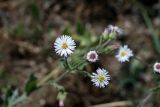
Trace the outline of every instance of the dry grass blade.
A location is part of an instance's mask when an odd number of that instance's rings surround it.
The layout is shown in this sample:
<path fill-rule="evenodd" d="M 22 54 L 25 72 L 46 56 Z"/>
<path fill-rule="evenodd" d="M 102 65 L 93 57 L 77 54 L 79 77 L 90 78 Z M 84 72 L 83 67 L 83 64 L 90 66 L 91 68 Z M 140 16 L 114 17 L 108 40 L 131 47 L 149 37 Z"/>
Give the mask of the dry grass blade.
<path fill-rule="evenodd" d="M 92 106 L 88 106 L 91 107 L 131 107 L 132 106 L 132 102 L 130 101 L 117 101 L 119 102 L 114 102 L 103 104 Z"/>

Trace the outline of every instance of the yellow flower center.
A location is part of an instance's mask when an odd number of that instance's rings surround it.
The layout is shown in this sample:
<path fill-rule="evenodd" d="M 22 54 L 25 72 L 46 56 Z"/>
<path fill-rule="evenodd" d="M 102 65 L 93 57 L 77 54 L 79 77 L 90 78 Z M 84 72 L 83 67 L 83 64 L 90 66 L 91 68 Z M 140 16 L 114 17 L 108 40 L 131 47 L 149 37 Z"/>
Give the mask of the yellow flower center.
<path fill-rule="evenodd" d="M 99 81 L 104 81 L 104 79 L 105 79 L 103 75 L 100 75 L 98 78 Z"/>
<path fill-rule="evenodd" d="M 62 45 L 63 50 L 64 49 L 68 48 L 68 45 L 65 41 Z"/>
<path fill-rule="evenodd" d="M 122 51 L 120 55 L 123 57 L 126 56 L 126 52 L 124 51 Z"/>

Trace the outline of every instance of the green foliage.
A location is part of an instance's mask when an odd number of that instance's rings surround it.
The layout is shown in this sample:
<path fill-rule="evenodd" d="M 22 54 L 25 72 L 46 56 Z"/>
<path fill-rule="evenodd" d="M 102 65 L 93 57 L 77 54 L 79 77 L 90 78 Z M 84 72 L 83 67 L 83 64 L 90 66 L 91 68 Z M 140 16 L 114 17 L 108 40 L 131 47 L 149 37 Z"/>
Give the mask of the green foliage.
<path fill-rule="evenodd" d="M 31 1 L 33 2 L 29 3 L 28 7 L 30 11 L 31 15 L 35 21 L 42 19 L 41 18 L 40 10 L 38 6 L 35 1 Z"/>
<path fill-rule="evenodd" d="M 57 97 L 58 100 L 65 100 L 67 95 L 67 92 L 63 90 L 59 90 Z"/>
<path fill-rule="evenodd" d="M 158 36 L 157 30 L 154 29 L 156 28 L 154 28 L 150 18 L 149 18 L 148 14 L 146 10 L 143 10 L 142 13 L 144 19 L 147 26 L 151 33 L 151 36 L 154 48 L 156 50 L 159 55 L 160 53 L 160 38 Z"/>
<path fill-rule="evenodd" d="M 68 25 L 67 27 L 64 27 L 66 28 L 62 31 L 62 35 L 71 35 L 70 31 L 71 33 L 70 28 Z"/>
<path fill-rule="evenodd" d="M 122 90 L 128 90 L 133 89 L 136 82 L 136 80 L 130 76 L 126 78 L 123 78 L 120 83 L 120 88 L 121 86 Z"/>
<path fill-rule="evenodd" d="M 18 23 L 15 29 L 15 34 L 20 37 L 24 35 L 25 33 L 25 25 L 22 23 Z"/>
<path fill-rule="evenodd" d="M 28 81 L 27 82 L 25 86 L 25 92 L 27 96 L 29 95 L 34 91 L 40 87 L 37 87 L 37 78 L 32 74 L 31 74 Z"/>
<path fill-rule="evenodd" d="M 30 36 L 29 39 L 30 39 L 34 42 L 37 43 L 37 39 L 38 40 L 42 39 L 43 34 L 43 30 L 41 26 L 42 25 L 36 24 L 35 24 L 32 30 L 32 28 L 29 29 L 31 33 L 29 36 Z"/>
<path fill-rule="evenodd" d="M 151 91 L 156 92 L 160 92 L 160 85 L 158 85 L 158 86 L 151 89 Z"/>
<path fill-rule="evenodd" d="M 153 25 L 152 20 L 149 16 L 148 10 L 141 4 L 137 1 L 135 0 L 134 2 L 138 7 L 139 8 L 145 22 L 145 23 L 149 30 L 151 34 L 151 38 L 153 43 L 153 46 L 155 50 L 159 55 L 160 53 L 160 39 L 158 35 L 158 31 L 159 32 L 157 28 L 156 30 L 154 26 Z"/>
<path fill-rule="evenodd" d="M 76 35 L 76 40 L 80 42 L 80 46 L 78 47 L 85 47 L 83 46 L 87 47 L 85 46 L 90 47 L 92 45 L 98 40 L 96 36 L 91 34 L 91 31 L 90 33 L 88 29 L 87 31 L 85 24 L 81 23 L 82 22 L 77 22 L 76 29 L 76 33 L 75 37 Z"/>
<path fill-rule="evenodd" d="M 77 22 L 76 31 L 78 35 L 84 35 L 86 31 L 86 29 L 85 24 L 80 23 L 82 22 Z"/>
<path fill-rule="evenodd" d="M 5 97 L 4 104 L 5 107 L 16 107 L 16 105 L 23 101 L 27 98 L 25 94 L 19 95 L 19 93 L 17 89 L 13 90 L 10 86 L 7 90 Z"/>
<path fill-rule="evenodd" d="M 135 59 L 131 60 L 131 61 L 130 65 L 129 70 L 131 74 L 134 78 L 137 78 L 139 75 L 143 70 L 144 69 L 144 65 L 140 62 L 137 60 L 133 60 Z"/>

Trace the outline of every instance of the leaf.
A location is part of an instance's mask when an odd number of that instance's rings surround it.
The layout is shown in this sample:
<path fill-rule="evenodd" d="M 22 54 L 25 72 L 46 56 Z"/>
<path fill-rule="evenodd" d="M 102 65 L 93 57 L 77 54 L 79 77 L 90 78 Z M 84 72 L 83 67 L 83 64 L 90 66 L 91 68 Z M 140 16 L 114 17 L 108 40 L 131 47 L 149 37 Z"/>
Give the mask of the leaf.
<path fill-rule="evenodd" d="M 136 78 L 138 75 L 139 77 L 139 73 L 144 69 L 144 67 L 139 61 L 135 60 L 131 60 L 131 63 L 129 68 L 130 70 L 131 75 Z"/>
<path fill-rule="evenodd" d="M 39 88 L 37 85 L 37 78 L 32 74 L 31 73 L 30 77 L 25 86 L 25 91 L 27 95 L 29 95 L 34 91 Z"/>
<path fill-rule="evenodd" d="M 18 89 L 14 89 L 11 87 L 9 87 L 6 92 L 5 98 L 4 101 L 4 106 L 7 107 L 14 107 L 18 104 L 24 101 L 25 99 L 26 101 L 27 96 L 26 98 L 26 94 L 19 95 L 19 93 Z"/>
<path fill-rule="evenodd" d="M 78 22 L 76 28 L 76 30 L 79 35 L 83 35 L 86 31 L 86 29 L 85 24 L 83 24 L 80 22 Z"/>
<path fill-rule="evenodd" d="M 20 37 L 24 35 L 25 31 L 25 25 L 24 24 L 20 22 L 21 23 L 18 23 L 15 29 L 15 34 Z"/>
<path fill-rule="evenodd" d="M 4 105 L 7 107 L 9 104 L 9 100 L 12 95 L 13 94 L 12 89 L 13 88 L 9 87 L 6 92 L 4 101 Z"/>
<path fill-rule="evenodd" d="M 68 27 L 64 27 L 66 28 L 62 31 L 62 35 L 71 35 L 70 32 L 70 28 Z"/>
<path fill-rule="evenodd" d="M 40 20 L 40 11 L 37 4 L 35 3 L 37 2 L 33 2 L 29 4 L 29 8 L 32 16 L 34 18 L 32 19 L 39 20 Z"/>
<path fill-rule="evenodd" d="M 147 10 L 146 10 L 144 6 L 137 2 L 136 2 L 139 7 L 141 11 L 141 13 L 145 22 L 146 25 L 151 33 L 152 43 L 153 41 L 153 46 L 155 50 L 159 55 L 160 53 L 160 39 L 158 35 L 158 32 L 155 30 L 158 30 L 154 28 L 151 18 L 150 19 L 149 14 Z"/>
<path fill-rule="evenodd" d="M 64 101 L 65 100 L 67 96 L 67 92 L 64 90 L 59 90 L 57 97 L 57 100 L 63 100 Z"/>

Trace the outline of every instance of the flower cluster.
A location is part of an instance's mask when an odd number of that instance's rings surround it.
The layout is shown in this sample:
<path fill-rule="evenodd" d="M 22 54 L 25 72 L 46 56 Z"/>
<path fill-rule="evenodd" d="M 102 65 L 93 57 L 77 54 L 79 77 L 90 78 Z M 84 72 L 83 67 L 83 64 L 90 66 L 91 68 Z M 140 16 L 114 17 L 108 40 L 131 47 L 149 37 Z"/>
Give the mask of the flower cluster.
<path fill-rule="evenodd" d="M 119 36 L 123 35 L 124 33 L 124 31 L 120 28 L 116 26 L 110 25 L 106 28 L 105 29 L 103 33 L 104 36 L 109 35 L 110 37 L 110 34 L 114 34 L 115 33 Z"/>
<path fill-rule="evenodd" d="M 117 52 L 115 56 L 120 63 L 129 62 L 130 58 L 134 56 L 133 51 L 126 45 L 115 44 L 109 45 L 109 44 L 111 41 L 116 39 L 118 35 L 122 35 L 124 33 L 123 30 L 116 26 L 110 25 L 104 30 L 104 31 L 99 41 L 99 45 L 93 48 L 84 55 L 82 56 L 85 56 L 85 61 L 87 62 L 94 63 L 98 61 L 99 59 L 99 54 L 104 53 L 105 53 L 106 49 L 108 51 L 117 50 Z M 66 35 L 62 35 L 56 39 L 54 44 L 55 52 L 59 55 L 63 57 L 65 57 L 66 63 L 67 64 L 68 64 L 67 59 L 67 57 L 73 53 L 76 47 L 76 45 L 74 41 L 71 37 L 71 36 Z M 102 68 L 99 67 L 96 71 L 90 74 L 91 73 L 85 72 L 91 79 L 91 81 L 95 87 L 104 88 L 108 85 L 111 78 L 108 71 L 106 69 Z M 160 63 L 158 62 L 156 62 L 153 66 L 153 68 L 155 72 L 160 74 Z M 63 107 L 64 105 L 64 99 L 63 97 L 59 97 L 59 106 Z M 135 57 L 135 59 L 136 59 L 138 60 L 139 59 Z M 78 69 L 76 68 L 76 70 L 80 70 Z M 65 96 L 66 98 L 66 95 Z"/>
<path fill-rule="evenodd" d="M 58 55 L 62 56 L 67 57 L 72 54 L 75 49 L 76 45 L 74 41 L 70 36 L 66 35 L 61 35 L 63 36 L 58 37 L 55 41 L 54 45 L 55 51 Z M 110 76 L 107 71 L 103 68 L 98 68 L 96 71 L 96 73 L 92 73 L 90 77 L 91 77 L 91 80 L 96 87 L 104 88 L 105 87 L 109 84 Z M 133 56 L 133 53 L 131 49 L 129 49 L 127 45 L 122 46 L 118 45 L 112 45 L 110 46 L 114 49 L 113 50 L 118 48 L 118 52 L 116 56 L 115 56 L 118 60 L 120 62 L 124 62 L 129 61 L 129 58 Z M 105 30 L 103 33 L 104 34 L 109 36 L 113 33 L 117 35 L 118 35 L 122 34 L 123 30 L 116 26 L 109 25 Z M 93 63 L 94 62 L 96 62 L 99 58 L 98 52 L 99 53 L 101 53 L 97 50 L 90 50 L 86 55 L 86 60 Z M 103 44 L 99 44 L 103 46 L 102 47 L 101 46 L 97 48 L 102 48 L 104 46 L 106 46 L 107 42 Z"/>
<path fill-rule="evenodd" d="M 106 28 L 105 28 L 104 32 L 109 34 L 110 33 L 115 32 L 119 35 L 123 34 L 124 33 L 122 29 L 116 26 L 110 25 Z"/>

